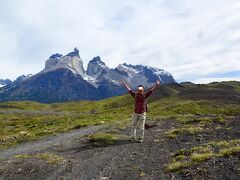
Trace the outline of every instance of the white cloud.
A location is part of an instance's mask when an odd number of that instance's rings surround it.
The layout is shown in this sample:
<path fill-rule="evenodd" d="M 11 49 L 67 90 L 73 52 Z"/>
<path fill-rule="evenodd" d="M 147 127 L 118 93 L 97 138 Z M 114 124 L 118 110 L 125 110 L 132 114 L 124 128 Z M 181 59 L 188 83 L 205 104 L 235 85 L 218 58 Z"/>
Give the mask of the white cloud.
<path fill-rule="evenodd" d="M 222 73 L 236 70 L 240 70 L 240 2 L 236 0 L 148 0 L 116 0 L 112 1 L 106 0 L 71 0 L 67 1 L 59 0 L 11 0 L 0 3 L 0 57 L 0 78 L 5 77 L 16 78 L 19 74 L 36 73 L 42 69 L 45 61 L 50 55 L 57 52 L 65 54 L 72 50 L 76 45 L 79 48 L 81 56 L 85 63 L 95 56 L 100 55 L 107 65 L 113 67 L 121 63 L 125 62 L 133 64 L 144 64 L 165 69 L 171 72 L 177 80 L 190 80 L 195 81 L 208 78 L 215 73 Z"/>

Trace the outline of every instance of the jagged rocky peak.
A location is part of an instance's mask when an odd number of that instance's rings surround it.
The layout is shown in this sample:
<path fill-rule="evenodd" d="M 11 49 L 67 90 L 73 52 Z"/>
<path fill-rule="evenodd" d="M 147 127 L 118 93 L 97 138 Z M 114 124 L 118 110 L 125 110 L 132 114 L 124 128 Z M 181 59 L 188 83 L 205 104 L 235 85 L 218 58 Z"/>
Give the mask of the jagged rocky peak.
<path fill-rule="evenodd" d="M 159 80 L 163 83 L 171 83 L 175 82 L 175 81 L 171 74 L 168 72 L 164 70 L 148 66 L 138 65 L 134 65 L 123 63 L 125 64 L 120 64 L 117 68 L 118 70 L 126 73 L 130 77 L 131 77 L 133 83 L 138 83 L 137 80 L 141 79 L 141 80 L 145 86 L 149 86 L 151 83 L 157 81 L 155 80 Z"/>
<path fill-rule="evenodd" d="M 140 65 L 134 65 L 123 63 L 124 64 L 120 64 L 118 67 L 119 70 L 126 71 L 133 71 L 139 73 L 147 72 L 151 72 L 155 74 L 162 75 L 166 75 L 170 76 L 172 75 L 168 72 L 162 69 L 157 68 L 148 66 Z"/>
<path fill-rule="evenodd" d="M 85 73 L 85 71 L 83 67 L 83 63 L 82 59 L 81 59 L 79 54 L 79 50 L 75 47 L 73 52 L 71 52 L 64 56 L 60 54 L 54 54 L 47 60 L 45 64 L 45 69 L 40 73 L 45 73 L 51 71 L 53 71 L 59 69 L 68 69 L 72 71 L 73 73 L 82 75 L 83 77 Z"/>
<path fill-rule="evenodd" d="M 72 57 L 76 56 L 80 58 L 79 51 L 79 50 L 75 47 L 73 52 L 70 52 L 70 53 L 65 56 L 68 56 Z"/>
<path fill-rule="evenodd" d="M 97 56 L 93 58 L 90 62 L 90 63 L 104 65 L 102 66 L 106 66 L 106 65 L 101 59 L 99 56 Z"/>
<path fill-rule="evenodd" d="M 124 63 L 122 64 L 118 64 L 120 65 L 116 68 L 119 69 L 121 71 L 129 72 L 138 73 L 142 71 L 144 67 L 145 66 L 139 65 L 133 65 Z"/>
<path fill-rule="evenodd" d="M 57 53 L 52 55 L 48 58 L 51 59 L 57 59 L 62 57 L 63 55 Z"/>
<path fill-rule="evenodd" d="M 89 61 L 87 69 L 87 75 L 91 76 L 95 76 L 103 73 L 106 73 L 109 69 L 106 65 L 101 59 L 98 55 L 97 57 L 95 57 L 90 61 Z"/>

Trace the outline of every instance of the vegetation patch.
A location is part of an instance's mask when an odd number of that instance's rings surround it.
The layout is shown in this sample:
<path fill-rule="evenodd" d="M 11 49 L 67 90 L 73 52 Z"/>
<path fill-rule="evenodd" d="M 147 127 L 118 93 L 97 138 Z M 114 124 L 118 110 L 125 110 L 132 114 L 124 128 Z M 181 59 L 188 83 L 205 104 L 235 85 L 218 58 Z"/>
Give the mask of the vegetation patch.
<path fill-rule="evenodd" d="M 166 170 L 170 172 L 174 172 L 182 169 L 183 168 L 187 167 L 191 165 L 191 163 L 187 161 L 173 161 L 172 163 L 168 164 L 168 167 L 167 165 Z"/>
<path fill-rule="evenodd" d="M 214 156 L 214 154 L 212 153 L 192 153 L 190 157 L 190 159 L 194 162 L 199 162 L 207 160 Z"/>
<path fill-rule="evenodd" d="M 95 145 L 111 145 L 115 143 L 119 140 L 119 135 L 115 134 L 107 133 L 95 133 L 97 134 L 90 135 L 89 138 L 89 142 L 94 144 Z"/>
<path fill-rule="evenodd" d="M 200 132 L 204 130 L 203 129 L 202 127 L 196 127 L 191 125 L 187 125 L 189 126 L 186 126 L 178 128 L 174 128 L 166 132 L 165 131 L 165 136 L 169 138 L 175 138 L 180 134 L 186 133 L 192 135 Z"/>
<path fill-rule="evenodd" d="M 178 116 L 176 118 L 180 123 L 181 124 L 183 125 L 188 124 L 193 124 L 208 125 L 214 123 L 224 123 L 226 118 L 225 116 L 221 115 L 213 115 L 209 114 L 203 115 L 202 116 L 189 114 L 190 115 L 186 115 Z"/>
<path fill-rule="evenodd" d="M 179 115 L 174 117 L 174 118 L 177 122 L 177 125 L 180 127 L 176 127 L 171 129 L 165 133 L 166 137 L 171 138 L 176 138 L 178 135 L 186 133 L 190 135 L 192 135 L 205 131 L 208 127 L 214 123 L 216 123 L 220 125 L 223 124 L 225 124 L 227 118 L 229 118 L 228 116 L 218 115 L 208 114 L 202 115 L 198 115 L 188 114 L 186 115 Z M 221 128 L 221 126 L 217 126 L 216 129 L 219 128 Z"/>
<path fill-rule="evenodd" d="M 25 154 L 21 155 L 16 155 L 15 158 L 22 159 L 28 159 L 35 158 L 40 159 L 45 161 L 49 164 L 55 165 L 53 164 L 58 164 L 64 161 L 64 158 L 52 153 L 47 152 L 45 153 L 40 153 L 33 155 L 29 155 Z"/>
<path fill-rule="evenodd" d="M 240 145 L 237 145 L 239 146 L 226 148 L 220 150 L 219 152 L 219 156 L 224 156 L 235 155 L 240 154 Z"/>
<path fill-rule="evenodd" d="M 174 158 L 173 161 L 166 166 L 166 170 L 171 172 L 176 171 L 178 171 L 184 168 L 186 168 L 192 165 L 195 165 L 201 162 L 214 158 L 224 157 L 232 155 L 239 155 L 240 151 L 240 139 L 232 139 L 234 140 L 226 141 L 213 141 L 201 146 L 194 147 L 188 150 L 186 149 L 182 149 L 178 151 L 174 154 Z"/>

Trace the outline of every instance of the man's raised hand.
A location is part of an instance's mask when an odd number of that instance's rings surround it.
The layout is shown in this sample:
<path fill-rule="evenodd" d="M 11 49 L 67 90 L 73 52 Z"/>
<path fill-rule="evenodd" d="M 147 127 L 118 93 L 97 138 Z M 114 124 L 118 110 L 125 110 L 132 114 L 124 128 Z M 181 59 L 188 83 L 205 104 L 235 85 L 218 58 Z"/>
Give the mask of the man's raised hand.
<path fill-rule="evenodd" d="M 124 80 L 123 80 L 121 81 L 124 86 L 125 86 L 128 91 L 132 90 L 130 88 Z"/>
<path fill-rule="evenodd" d="M 126 85 L 126 82 L 123 80 L 121 80 L 121 83 L 124 85 Z"/>

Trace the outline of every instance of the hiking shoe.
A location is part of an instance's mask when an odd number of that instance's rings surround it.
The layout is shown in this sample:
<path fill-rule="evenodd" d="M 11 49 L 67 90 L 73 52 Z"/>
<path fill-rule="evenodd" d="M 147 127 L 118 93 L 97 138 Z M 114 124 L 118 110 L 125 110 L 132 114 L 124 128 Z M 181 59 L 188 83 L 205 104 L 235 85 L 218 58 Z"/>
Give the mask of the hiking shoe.
<path fill-rule="evenodd" d="M 136 140 L 136 138 L 132 136 L 131 138 L 130 136 L 130 141 L 133 142 L 137 141 Z"/>
<path fill-rule="evenodd" d="M 143 141 L 142 137 L 141 139 L 140 137 L 139 139 L 135 141 L 138 143 L 142 143 Z"/>

